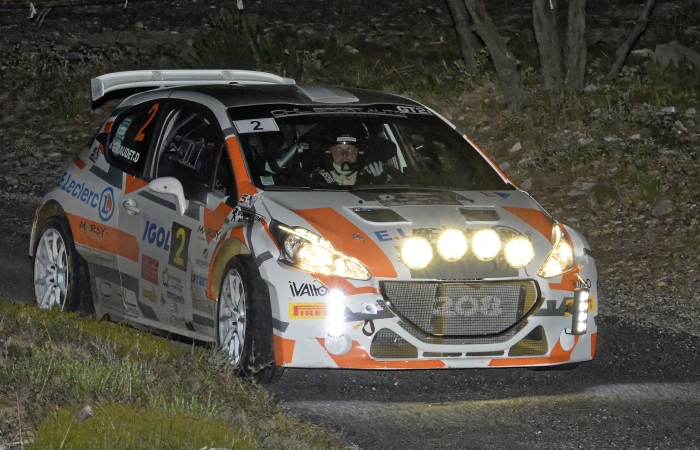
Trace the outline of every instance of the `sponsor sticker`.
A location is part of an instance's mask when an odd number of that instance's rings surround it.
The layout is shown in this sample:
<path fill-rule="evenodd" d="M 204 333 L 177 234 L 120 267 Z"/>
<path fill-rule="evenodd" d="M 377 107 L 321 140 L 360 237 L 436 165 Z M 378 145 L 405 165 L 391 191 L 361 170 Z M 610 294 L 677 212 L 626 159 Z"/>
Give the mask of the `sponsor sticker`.
<path fill-rule="evenodd" d="M 153 288 L 152 286 L 150 290 L 142 289 L 142 296 L 148 300 L 153 303 L 157 303 L 158 301 L 158 297 L 156 293 L 156 291 L 154 287 Z"/>
<path fill-rule="evenodd" d="M 184 304 L 185 300 L 183 296 L 182 295 L 178 295 L 172 292 L 168 291 L 166 294 L 167 298 L 176 302 L 180 304 Z"/>
<path fill-rule="evenodd" d="M 182 293 L 183 288 L 183 284 L 182 280 L 178 277 L 170 274 L 166 266 L 162 273 L 163 286 L 170 290 L 171 289 L 176 291 Z"/>
<path fill-rule="evenodd" d="M 322 319 L 327 317 L 327 304 L 324 302 L 317 302 L 313 303 L 289 303 L 289 319 Z"/>
<path fill-rule="evenodd" d="M 144 254 L 142 254 L 141 265 L 141 276 L 144 280 L 157 285 L 159 284 L 158 276 L 159 268 L 159 261 Z"/>
<path fill-rule="evenodd" d="M 159 248 L 161 248 L 166 251 L 170 249 L 170 242 L 171 232 L 163 227 L 159 226 L 158 224 L 146 221 L 142 238 L 142 241 L 146 241 L 150 244 L 155 244 Z"/>
<path fill-rule="evenodd" d="M 110 220 L 114 212 L 114 193 L 112 187 L 107 187 L 99 194 L 90 188 L 86 183 L 75 180 L 72 175 L 67 172 L 63 172 L 62 176 L 57 185 L 59 188 L 86 205 L 98 211 L 100 219 L 104 222 Z"/>
<path fill-rule="evenodd" d="M 294 282 L 290 281 L 289 286 L 293 297 L 312 296 L 312 297 L 321 296 L 326 296 L 328 293 L 328 288 L 325 286 L 317 286 L 311 283 L 301 283 L 298 285 Z"/>
<path fill-rule="evenodd" d="M 191 277 L 191 281 L 192 285 L 200 286 L 201 287 L 205 287 L 207 286 L 208 278 L 192 273 Z"/>
<path fill-rule="evenodd" d="M 79 228 L 89 232 L 99 237 L 106 237 L 108 233 L 106 227 L 83 221 L 80 221 Z"/>

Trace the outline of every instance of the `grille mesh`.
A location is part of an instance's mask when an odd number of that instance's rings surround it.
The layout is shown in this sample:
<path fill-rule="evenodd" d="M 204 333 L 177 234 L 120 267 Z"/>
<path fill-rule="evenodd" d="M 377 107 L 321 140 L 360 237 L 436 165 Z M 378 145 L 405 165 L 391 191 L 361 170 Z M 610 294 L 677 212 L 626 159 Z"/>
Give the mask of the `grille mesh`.
<path fill-rule="evenodd" d="M 509 356 L 534 356 L 547 354 L 548 349 L 548 343 L 546 335 L 542 326 L 538 326 L 509 350 Z"/>
<path fill-rule="evenodd" d="M 370 348 L 370 354 L 373 358 L 388 359 L 414 359 L 418 357 L 418 349 L 412 345 L 395 333 L 389 329 L 383 328 L 378 331 L 373 338 Z"/>
<path fill-rule="evenodd" d="M 513 329 L 500 336 L 494 336 L 504 331 L 528 314 L 537 300 L 538 292 L 534 281 L 510 281 L 488 282 L 382 282 L 382 292 L 391 309 L 404 319 L 401 325 L 415 336 L 426 342 L 450 344 L 467 343 L 476 343 L 475 338 L 487 338 L 485 342 L 504 341 L 510 338 L 517 330 Z"/>

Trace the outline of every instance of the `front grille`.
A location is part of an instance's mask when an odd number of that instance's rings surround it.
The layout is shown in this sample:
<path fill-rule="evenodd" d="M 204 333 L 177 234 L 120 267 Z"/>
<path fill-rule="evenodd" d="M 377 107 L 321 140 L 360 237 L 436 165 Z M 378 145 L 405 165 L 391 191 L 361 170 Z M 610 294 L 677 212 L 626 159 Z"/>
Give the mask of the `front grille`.
<path fill-rule="evenodd" d="M 456 282 L 381 282 L 381 290 L 387 307 L 401 319 L 404 329 L 414 328 L 411 333 L 426 342 L 437 343 L 459 343 L 453 340 L 500 337 L 506 341 L 538 306 L 540 296 L 536 281 L 480 281 Z"/>
<path fill-rule="evenodd" d="M 532 356 L 545 355 L 548 350 L 548 343 L 546 335 L 542 326 L 538 326 L 531 331 L 531 332 L 515 345 L 510 348 L 508 355 L 512 357 L 519 356 Z"/>
<path fill-rule="evenodd" d="M 376 333 L 372 341 L 370 348 L 370 354 L 373 358 L 382 359 L 414 359 L 418 357 L 418 351 L 416 347 L 412 345 L 389 329 L 383 328 Z"/>

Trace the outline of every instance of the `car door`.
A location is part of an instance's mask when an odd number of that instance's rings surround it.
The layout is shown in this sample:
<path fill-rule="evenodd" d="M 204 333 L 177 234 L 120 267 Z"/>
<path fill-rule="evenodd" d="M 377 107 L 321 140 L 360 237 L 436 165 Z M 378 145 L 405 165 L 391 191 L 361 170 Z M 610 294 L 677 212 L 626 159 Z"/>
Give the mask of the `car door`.
<path fill-rule="evenodd" d="M 142 190 L 135 196 L 126 195 L 125 202 L 133 201 L 139 204 L 141 260 L 139 277 L 142 285 L 140 301 L 149 302 L 158 321 L 168 329 L 195 337 L 212 336 L 214 329 L 214 302 L 205 297 L 209 267 L 209 256 L 213 254 L 224 218 L 230 210 L 224 203 L 233 181 L 227 155 L 223 150 L 223 135 L 214 117 L 201 107 L 185 102 L 171 102 L 166 109 L 148 170 L 151 178 L 173 177 L 181 183 L 186 201 L 186 210 L 180 212 L 175 195 Z M 217 166 L 223 161 L 221 170 L 217 172 Z"/>
<path fill-rule="evenodd" d="M 96 281 L 98 296 L 112 297 L 110 302 L 102 302 L 111 305 L 112 310 L 121 306 L 122 310 L 113 312 L 131 319 L 150 315 L 150 311 L 141 308 L 138 300 L 141 293 L 138 274 L 142 262 L 139 240 L 140 234 L 140 219 L 138 215 L 138 204 L 130 205 L 124 201 L 125 197 L 132 197 L 140 189 L 144 189 L 147 183 L 143 180 L 143 174 L 147 164 L 162 109 L 162 100 L 153 100 L 130 107 L 115 119 L 105 150 L 105 160 L 113 167 L 125 173 L 126 181 L 122 189 L 114 192 L 114 207 L 118 212 L 119 246 L 123 247 L 117 256 L 119 279 L 104 280 Z M 113 285 L 119 283 L 118 289 Z"/>

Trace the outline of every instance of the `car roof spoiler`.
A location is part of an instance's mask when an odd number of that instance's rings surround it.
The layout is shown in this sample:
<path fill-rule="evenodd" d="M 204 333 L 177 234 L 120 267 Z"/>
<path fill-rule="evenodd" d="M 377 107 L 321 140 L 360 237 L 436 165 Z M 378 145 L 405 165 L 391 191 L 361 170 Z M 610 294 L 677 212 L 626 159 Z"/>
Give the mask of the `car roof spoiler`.
<path fill-rule="evenodd" d="M 224 84 L 237 84 L 241 85 L 262 84 L 282 84 L 291 85 L 296 84 L 292 78 L 284 78 L 270 73 L 241 70 L 139 70 L 133 71 L 117 72 L 103 75 L 91 79 L 91 89 L 93 102 L 103 98 L 108 92 L 138 88 L 160 88 L 176 86 L 186 86 Z"/>

